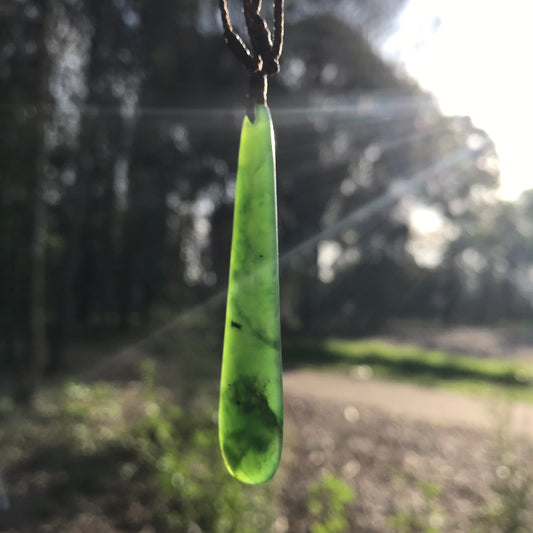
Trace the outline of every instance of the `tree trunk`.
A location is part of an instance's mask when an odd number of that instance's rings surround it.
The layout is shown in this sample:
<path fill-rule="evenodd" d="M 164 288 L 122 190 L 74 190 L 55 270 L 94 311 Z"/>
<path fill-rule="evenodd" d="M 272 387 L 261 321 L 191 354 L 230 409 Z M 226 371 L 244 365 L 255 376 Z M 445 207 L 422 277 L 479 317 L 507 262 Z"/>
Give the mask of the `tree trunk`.
<path fill-rule="evenodd" d="M 54 16 L 52 3 L 47 0 L 44 6 L 41 45 L 42 56 L 41 63 L 41 74 L 39 92 L 39 114 L 37 120 L 36 151 L 34 172 L 28 183 L 28 211 L 31 219 L 29 247 L 28 310 L 27 338 L 26 343 L 25 363 L 17 397 L 24 402 L 30 402 L 43 370 L 46 360 L 46 300 L 45 296 L 46 278 L 47 209 L 44 198 L 44 191 L 48 157 L 48 150 L 46 136 L 50 111 L 51 99 L 49 86 L 51 69 L 51 60 L 48 45 L 54 26 Z"/>
<path fill-rule="evenodd" d="M 79 273 L 83 249 L 83 231 L 87 220 L 90 198 L 90 181 L 93 164 L 92 145 L 95 135 L 95 125 L 97 121 L 91 113 L 85 113 L 82 118 L 80 128 L 76 166 L 76 181 L 73 186 L 71 199 L 67 201 L 65 223 L 65 250 L 62 262 L 61 277 L 58 286 L 56 321 L 50 363 L 47 370 L 51 373 L 56 373 L 65 366 L 68 341 L 74 316 L 81 314 L 74 311 L 75 282 Z M 95 0 L 91 5 L 94 30 L 91 41 L 89 62 L 86 82 L 89 92 L 85 102 L 87 106 L 99 104 L 98 97 L 95 89 L 103 70 L 102 63 L 108 60 L 103 51 L 107 51 L 112 36 L 111 19 L 111 3 L 107 0 Z M 88 314 L 88 300 L 89 294 L 85 292 L 80 306 Z M 82 290 L 78 297 L 82 295 Z"/>

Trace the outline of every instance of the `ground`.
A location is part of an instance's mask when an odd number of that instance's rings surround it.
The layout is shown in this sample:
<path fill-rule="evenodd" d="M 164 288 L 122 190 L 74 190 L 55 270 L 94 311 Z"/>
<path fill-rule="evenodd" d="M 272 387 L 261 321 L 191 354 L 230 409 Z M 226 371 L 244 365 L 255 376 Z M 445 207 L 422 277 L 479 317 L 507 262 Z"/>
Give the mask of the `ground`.
<path fill-rule="evenodd" d="M 388 416 L 379 410 L 363 406 L 357 408 L 357 415 L 338 404 L 322 400 L 318 402 L 289 397 L 287 403 L 288 423 L 297 425 L 299 439 L 290 459 L 292 478 L 298 480 L 286 488 L 285 499 L 289 526 L 286 531 L 293 533 L 306 533 L 309 524 L 306 509 L 299 504 L 305 497 L 306 486 L 323 470 L 334 473 L 354 487 L 358 496 L 355 508 L 351 510 L 352 531 L 371 533 L 394 531 L 387 525 L 387 517 L 403 512 L 422 513 L 425 503 L 416 487 L 419 480 L 436 483 L 442 490 L 442 514 L 438 519 L 447 526 L 443 531 L 469 531 L 472 521 L 481 510 L 488 497 L 491 473 L 485 466 L 490 463 L 488 438 L 482 433 L 462 428 L 449 428 L 435 427 L 430 424 Z"/>
<path fill-rule="evenodd" d="M 285 404 L 285 442 L 280 471 L 274 481 L 280 488 L 279 509 L 273 528 L 274 533 L 309 533 L 313 524 L 308 503 L 310 485 L 330 473 L 353 487 L 357 496 L 355 502 L 340 510 L 350 522 L 348 528 L 330 531 L 364 533 L 524 533 L 533 530 L 531 517 L 533 476 L 530 470 L 533 406 L 521 404 L 506 405 L 497 400 L 482 400 L 457 393 L 371 379 L 368 369 L 356 367 L 346 374 L 308 370 L 293 370 L 284 374 Z M 104 483 L 92 488 L 90 479 L 82 480 L 95 493 L 76 503 L 76 512 L 67 512 L 56 504 L 51 489 L 61 487 L 61 480 L 53 478 L 66 475 L 63 470 L 42 470 L 38 458 L 6 464 L 3 457 L 0 461 L 6 473 L 6 483 L 13 505 L 8 513 L 0 511 L 0 533 L 118 533 L 124 531 L 156 532 L 142 516 L 152 501 L 151 490 L 142 483 L 136 487 L 117 481 L 112 463 Z M 464 328 L 449 332 L 416 333 L 426 345 L 449 348 L 452 339 L 458 352 L 467 351 L 468 339 L 479 339 L 478 356 L 489 357 L 504 353 L 518 357 L 529 357 L 527 343 L 520 344 L 507 332 L 493 341 L 494 331 L 472 331 L 472 337 Z M 388 339 L 412 342 L 414 334 L 403 327 L 402 334 L 389 332 Z M 135 405 L 137 396 L 136 384 L 127 387 L 127 401 Z M 57 450 L 50 456 L 64 467 L 64 451 Z M 74 468 L 81 459 L 74 456 L 70 459 Z M 258 533 L 271 530 L 258 528 Z"/>
<path fill-rule="evenodd" d="M 519 416 L 533 417 L 533 409 L 529 406 L 505 406 L 501 404 L 491 412 L 481 401 L 456 394 L 411 386 L 369 380 L 362 382 L 353 377 L 297 370 L 285 376 L 287 423 L 290 431 L 297 431 L 298 443 L 285 460 L 298 483 L 289 485 L 286 492 L 287 511 L 290 517 L 288 532 L 298 533 L 307 531 L 305 509 L 298 515 L 298 503 L 304 496 L 306 485 L 322 470 L 330 471 L 348 481 L 357 491 L 358 499 L 352 515 L 353 532 L 380 533 L 398 531 L 387 526 L 387 517 L 410 511 L 413 515 L 433 514 L 439 532 L 471 532 L 494 498 L 492 487 L 502 466 L 498 460 L 498 443 L 502 434 L 508 436 L 508 407 Z M 428 502 L 420 488 L 420 482 L 434 483 L 442 490 L 437 500 Z M 529 452 L 528 445 L 517 440 L 508 451 L 524 458 Z M 520 430 L 525 426 L 516 424 L 513 429 Z"/>
<path fill-rule="evenodd" d="M 516 433 L 523 434 L 533 438 L 533 405 L 522 403 L 508 404 L 497 398 L 486 398 L 472 397 L 457 393 L 416 386 L 404 383 L 395 383 L 367 378 L 364 374 L 365 370 L 355 367 L 352 375 L 308 370 L 298 370 L 285 373 L 284 380 L 284 388 L 289 397 L 305 399 L 316 405 L 324 403 L 333 404 L 348 408 L 351 406 L 375 408 L 387 415 L 404 421 L 423 422 L 442 427 L 458 427 L 489 431 L 498 423 L 497 416 L 499 411 L 504 410 L 508 428 Z"/>

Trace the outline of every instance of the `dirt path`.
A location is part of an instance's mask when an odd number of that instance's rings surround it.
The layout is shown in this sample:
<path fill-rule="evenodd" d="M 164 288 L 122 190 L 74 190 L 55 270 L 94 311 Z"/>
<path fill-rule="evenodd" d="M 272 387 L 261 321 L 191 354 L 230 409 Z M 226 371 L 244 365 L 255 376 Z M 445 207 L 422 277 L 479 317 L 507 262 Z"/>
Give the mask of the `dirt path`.
<path fill-rule="evenodd" d="M 474 398 L 457 393 L 405 384 L 374 380 L 363 380 L 337 373 L 320 372 L 311 370 L 297 370 L 284 373 L 284 388 L 287 396 L 320 402 L 324 401 L 342 404 L 346 409 L 362 405 L 378 409 L 385 414 L 447 427 L 459 427 L 478 430 L 493 429 L 498 422 L 508 423 L 511 430 L 519 434 L 525 434 L 533 439 L 533 405 L 519 403 L 505 403 L 496 399 L 493 401 Z"/>
<path fill-rule="evenodd" d="M 286 427 L 289 445 L 285 446 L 282 463 L 291 482 L 284 489 L 282 501 L 290 533 L 307 533 L 310 528 L 309 516 L 301 502 L 308 497 L 308 487 L 326 473 L 332 473 L 354 487 L 358 500 L 349 509 L 350 532 L 387 533 L 392 530 L 387 519 L 392 516 L 423 516 L 432 505 L 441 509 L 442 522 L 436 530 L 457 533 L 471 533 L 485 510 L 499 499 L 493 489 L 503 467 L 509 473 L 509 484 L 527 478 L 531 461 L 530 447 L 525 439 L 509 440 L 506 425 L 497 426 L 494 416 L 482 401 L 449 392 L 375 380 L 362 381 L 351 376 L 308 370 L 296 370 L 284 374 Z M 533 407 L 512 405 L 514 429 L 528 428 L 529 436 L 533 437 L 530 427 L 533 420 Z M 435 502 L 430 502 L 420 489 L 424 482 L 432 483 L 441 492 Z M 518 458 L 510 467 L 502 466 L 499 449 L 500 437 L 506 437 L 506 456 Z"/>

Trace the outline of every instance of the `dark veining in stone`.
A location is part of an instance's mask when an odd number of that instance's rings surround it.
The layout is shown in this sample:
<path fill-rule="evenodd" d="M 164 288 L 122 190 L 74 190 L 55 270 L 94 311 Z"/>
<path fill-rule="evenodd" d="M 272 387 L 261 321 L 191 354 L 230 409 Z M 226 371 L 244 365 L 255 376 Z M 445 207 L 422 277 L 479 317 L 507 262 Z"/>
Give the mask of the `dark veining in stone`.
<path fill-rule="evenodd" d="M 257 456 L 257 462 L 260 463 L 265 454 L 273 444 L 277 443 L 281 433 L 282 424 L 270 407 L 265 394 L 266 384 L 262 384 L 255 378 L 251 376 L 243 376 L 229 386 L 226 393 L 229 405 L 226 412 L 227 426 L 232 428 L 223 441 L 223 449 L 225 457 L 233 469 L 237 469 L 245 456 L 249 453 L 249 457 Z M 261 467 L 258 463 L 255 467 Z M 275 448 L 271 451 L 275 452 Z"/>
<path fill-rule="evenodd" d="M 242 321 L 243 321 L 255 337 L 260 341 L 266 345 L 277 350 L 280 345 L 279 339 L 270 339 L 267 334 L 260 330 L 255 328 L 253 324 L 252 320 L 247 314 L 243 312 L 242 308 L 234 301 L 233 305 L 234 305 L 237 312 Z"/>

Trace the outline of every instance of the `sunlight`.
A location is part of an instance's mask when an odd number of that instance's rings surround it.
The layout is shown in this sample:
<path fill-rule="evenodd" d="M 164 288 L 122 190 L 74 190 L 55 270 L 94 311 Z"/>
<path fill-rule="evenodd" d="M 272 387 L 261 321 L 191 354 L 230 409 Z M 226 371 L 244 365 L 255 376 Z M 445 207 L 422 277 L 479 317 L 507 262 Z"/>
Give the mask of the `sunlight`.
<path fill-rule="evenodd" d="M 435 268 L 441 263 L 450 241 L 458 236 L 459 231 L 455 225 L 444 217 L 437 209 L 419 204 L 415 204 L 410 207 L 409 214 L 409 220 L 411 235 L 407 248 L 409 252 L 419 266 L 430 268 Z"/>
<path fill-rule="evenodd" d="M 385 44 L 385 52 L 399 59 L 422 86 L 435 93 L 444 113 L 470 116 L 478 127 L 485 129 L 495 142 L 500 159 L 501 179 L 500 196 L 505 199 L 514 199 L 524 190 L 531 187 L 531 163 L 528 130 L 533 119 L 533 107 L 530 102 L 533 91 L 533 82 L 528 65 L 530 61 L 529 55 L 533 44 L 529 26 L 533 10 L 533 4 L 517 0 L 505 3 L 480 0 L 411 0 L 400 19 L 398 32 Z"/>
<path fill-rule="evenodd" d="M 417 207 L 412 210 L 410 214 L 410 224 L 415 227 L 418 232 L 422 234 L 428 234 L 439 230 L 443 224 L 443 218 L 436 209 L 423 207 Z"/>

